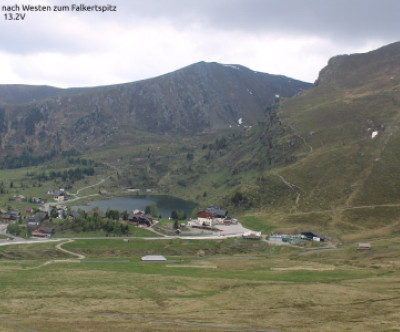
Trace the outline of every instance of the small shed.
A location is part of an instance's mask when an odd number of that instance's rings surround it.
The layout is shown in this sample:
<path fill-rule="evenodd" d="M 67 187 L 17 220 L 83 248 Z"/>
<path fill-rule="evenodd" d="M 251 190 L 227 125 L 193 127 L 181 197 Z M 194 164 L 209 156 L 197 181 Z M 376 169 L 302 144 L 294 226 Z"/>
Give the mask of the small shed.
<path fill-rule="evenodd" d="M 371 248 L 371 244 L 369 243 L 359 243 L 358 245 L 358 249 L 361 250 L 367 250 Z"/>
<path fill-rule="evenodd" d="M 167 260 L 164 256 L 160 255 L 146 255 L 141 258 L 142 261 L 149 262 L 156 262 L 165 261 Z"/>

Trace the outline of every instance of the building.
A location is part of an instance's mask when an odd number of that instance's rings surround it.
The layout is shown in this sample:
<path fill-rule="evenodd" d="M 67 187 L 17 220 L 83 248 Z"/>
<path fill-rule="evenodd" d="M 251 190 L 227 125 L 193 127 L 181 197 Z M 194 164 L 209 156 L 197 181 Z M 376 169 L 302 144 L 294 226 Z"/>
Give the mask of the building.
<path fill-rule="evenodd" d="M 65 201 L 65 195 L 56 195 L 52 197 L 54 198 L 53 199 L 58 202 L 62 202 Z"/>
<path fill-rule="evenodd" d="M 142 261 L 149 262 L 154 262 L 167 261 L 167 260 L 164 256 L 160 255 L 146 255 L 141 258 Z"/>
<path fill-rule="evenodd" d="M 212 206 L 207 208 L 203 211 L 209 212 L 208 213 L 212 214 L 214 221 L 218 223 L 223 223 L 228 214 L 228 210 L 223 209 L 219 209 L 221 208 L 214 206 Z"/>
<path fill-rule="evenodd" d="M 41 222 L 40 218 L 38 214 L 36 214 L 32 216 L 28 216 L 26 219 L 26 223 L 28 228 L 34 229 L 38 226 L 39 226 Z"/>
<path fill-rule="evenodd" d="M 54 233 L 54 228 L 46 227 L 47 226 L 42 226 L 32 231 L 32 236 L 35 237 L 46 238 L 51 237 Z"/>
<path fill-rule="evenodd" d="M 25 201 L 25 197 L 22 195 L 18 195 L 14 196 L 14 197 L 17 202 L 21 202 Z"/>
<path fill-rule="evenodd" d="M 9 223 L 11 220 L 11 216 L 8 214 L 3 214 L 2 218 L 2 222 L 5 223 Z"/>
<path fill-rule="evenodd" d="M 215 206 L 212 206 L 198 212 L 197 217 L 197 221 L 190 226 L 194 227 L 192 226 L 198 227 L 211 228 L 211 229 L 217 224 L 229 224 L 233 221 L 231 220 L 233 219 L 227 218 L 228 211 Z"/>
<path fill-rule="evenodd" d="M 213 226 L 213 217 L 212 213 L 208 212 L 204 210 L 205 211 L 202 211 L 198 212 L 197 217 L 197 221 L 199 225 L 204 227 L 208 227 L 212 228 Z"/>
<path fill-rule="evenodd" d="M 243 233 L 242 237 L 243 239 L 254 240 L 261 240 L 261 232 L 257 232 L 250 231 Z"/>
<path fill-rule="evenodd" d="M 323 242 L 327 239 L 326 238 L 318 233 L 313 231 L 304 231 L 306 232 L 302 232 L 300 236 L 303 239 L 310 240 L 320 242 L 320 241 Z"/>
<path fill-rule="evenodd" d="M 369 243 L 359 243 L 358 245 L 358 249 L 361 250 L 369 250 L 371 248 L 371 244 Z"/>
<path fill-rule="evenodd" d="M 142 226 L 149 227 L 153 224 L 153 220 L 151 216 L 146 214 L 145 215 L 143 211 L 134 210 L 128 217 L 129 222 L 136 224 L 138 226 Z"/>

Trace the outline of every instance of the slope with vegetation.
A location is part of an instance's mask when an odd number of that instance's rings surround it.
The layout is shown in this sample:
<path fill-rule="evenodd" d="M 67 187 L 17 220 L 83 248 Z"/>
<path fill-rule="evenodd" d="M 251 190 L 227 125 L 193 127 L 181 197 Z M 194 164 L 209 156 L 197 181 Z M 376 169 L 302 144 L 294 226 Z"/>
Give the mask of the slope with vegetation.
<path fill-rule="evenodd" d="M 286 204 L 285 209 L 293 214 L 285 217 L 286 225 L 293 227 L 308 225 L 315 227 L 329 228 L 333 233 L 360 234 L 368 230 L 389 234 L 399 230 L 398 221 L 400 210 L 399 198 L 400 184 L 399 126 L 400 112 L 400 43 L 395 43 L 369 53 L 335 57 L 329 61 L 327 67 L 322 70 L 314 87 L 298 96 L 282 101 L 277 114 L 283 125 L 289 128 L 303 142 L 292 154 L 292 163 L 266 172 L 265 174 L 277 174 L 291 190 L 296 199 L 292 201 L 292 206 Z M 261 196 L 260 187 L 250 190 L 249 194 Z M 267 200 L 263 200 L 264 206 L 268 211 L 272 207 Z"/>

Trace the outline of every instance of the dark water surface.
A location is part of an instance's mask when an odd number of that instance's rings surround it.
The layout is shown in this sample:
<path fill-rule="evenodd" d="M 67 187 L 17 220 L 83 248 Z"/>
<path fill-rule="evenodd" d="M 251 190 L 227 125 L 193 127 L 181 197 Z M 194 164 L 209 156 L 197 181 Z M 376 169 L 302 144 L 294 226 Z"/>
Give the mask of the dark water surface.
<path fill-rule="evenodd" d="M 131 212 L 131 211 L 136 209 L 144 211 L 146 206 L 147 206 L 154 202 L 157 206 L 158 210 L 158 214 L 165 218 L 170 217 L 173 210 L 185 212 L 187 216 L 190 216 L 193 209 L 197 206 L 195 203 L 170 196 L 136 196 L 115 197 L 110 199 L 93 201 L 87 205 L 73 206 L 73 210 L 81 209 L 89 211 L 96 207 L 105 212 L 109 209 Z"/>

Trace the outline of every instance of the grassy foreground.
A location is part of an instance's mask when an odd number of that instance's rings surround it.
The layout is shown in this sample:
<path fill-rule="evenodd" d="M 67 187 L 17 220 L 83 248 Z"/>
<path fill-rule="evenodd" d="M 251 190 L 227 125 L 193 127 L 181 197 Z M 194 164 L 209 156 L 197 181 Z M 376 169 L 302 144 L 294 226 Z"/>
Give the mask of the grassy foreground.
<path fill-rule="evenodd" d="M 273 247 L 264 242 L 248 241 L 240 239 L 215 241 L 199 240 L 131 240 L 127 242 L 111 240 L 78 240 L 64 244 L 62 248 L 86 255 L 82 262 L 56 249 L 54 243 L 35 245 L 0 247 L 0 294 L 0 330 L 5 331 L 228 331 L 236 330 L 313 331 L 393 331 L 398 330 L 400 297 L 398 290 L 400 279 L 400 248 L 385 243 L 369 251 L 358 251 L 354 249 L 330 251 L 313 251 L 288 247 Z M 150 253 L 164 254 L 169 261 L 161 263 L 142 263 L 140 256 Z"/>

